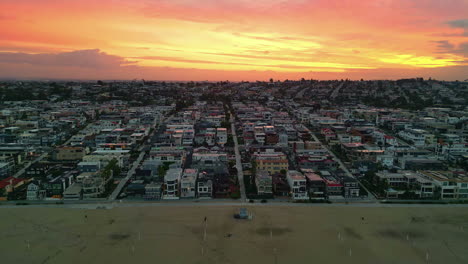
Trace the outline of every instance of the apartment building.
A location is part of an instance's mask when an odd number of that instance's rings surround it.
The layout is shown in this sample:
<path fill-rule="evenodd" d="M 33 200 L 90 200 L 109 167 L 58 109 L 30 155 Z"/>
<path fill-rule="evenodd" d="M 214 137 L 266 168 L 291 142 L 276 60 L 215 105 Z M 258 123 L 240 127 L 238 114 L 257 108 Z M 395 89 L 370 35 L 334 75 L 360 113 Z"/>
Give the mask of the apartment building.
<path fill-rule="evenodd" d="M 211 198 L 213 195 L 213 183 L 210 177 L 205 173 L 199 173 L 197 181 L 197 197 L 200 198 Z"/>
<path fill-rule="evenodd" d="M 164 186 L 163 199 L 179 199 L 180 191 L 180 184 L 182 173 L 182 169 L 180 168 L 170 168 L 166 173 L 164 177 Z"/>
<path fill-rule="evenodd" d="M 181 198 L 194 198 L 196 195 L 196 183 L 198 174 L 198 170 L 194 169 L 185 169 L 182 176 L 181 180 L 180 195 Z"/>
<path fill-rule="evenodd" d="M 257 188 L 257 193 L 260 195 L 270 195 L 273 193 L 272 188 L 272 177 L 268 172 L 263 170 L 258 170 L 260 171 L 256 171 L 255 179 L 255 183 Z"/>
<path fill-rule="evenodd" d="M 293 170 L 289 170 L 286 176 L 288 183 L 290 187 L 291 193 L 292 198 L 296 200 L 304 200 L 309 198 L 306 185 L 306 179 L 304 175 L 300 172 Z"/>
<path fill-rule="evenodd" d="M 256 169 L 258 170 L 262 170 L 266 171 L 271 174 L 275 174 L 279 173 L 283 170 L 287 171 L 289 167 L 289 165 L 287 157 L 284 153 L 280 152 L 273 152 L 267 151 L 265 152 L 253 154 L 256 162 Z"/>
<path fill-rule="evenodd" d="M 435 185 L 440 188 L 440 198 L 443 200 L 464 200 L 468 199 L 468 176 L 465 172 L 461 173 L 457 173 L 446 171 L 417 171 L 420 175 L 435 182 Z"/>
<path fill-rule="evenodd" d="M 317 174 L 313 172 L 310 169 L 310 172 L 305 172 L 304 175 L 306 177 L 309 196 L 312 198 L 322 198 L 322 199 L 326 197 L 326 184 L 324 179 Z"/>

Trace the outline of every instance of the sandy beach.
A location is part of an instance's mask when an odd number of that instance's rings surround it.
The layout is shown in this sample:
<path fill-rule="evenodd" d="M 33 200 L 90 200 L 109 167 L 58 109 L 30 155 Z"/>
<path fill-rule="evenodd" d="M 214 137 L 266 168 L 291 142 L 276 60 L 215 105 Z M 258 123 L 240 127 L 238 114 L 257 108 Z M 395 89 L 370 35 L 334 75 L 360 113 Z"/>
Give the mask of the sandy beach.
<path fill-rule="evenodd" d="M 135 207 L 91 210 L 58 208 L 0 208 L 0 243 L 3 263 L 218 263 L 411 263 L 468 263 L 468 210 L 464 208 L 392 208 L 253 206 L 247 208 L 253 216 L 253 220 L 236 220 L 231 216 L 240 208 L 225 206 L 184 206 L 168 207 Z"/>

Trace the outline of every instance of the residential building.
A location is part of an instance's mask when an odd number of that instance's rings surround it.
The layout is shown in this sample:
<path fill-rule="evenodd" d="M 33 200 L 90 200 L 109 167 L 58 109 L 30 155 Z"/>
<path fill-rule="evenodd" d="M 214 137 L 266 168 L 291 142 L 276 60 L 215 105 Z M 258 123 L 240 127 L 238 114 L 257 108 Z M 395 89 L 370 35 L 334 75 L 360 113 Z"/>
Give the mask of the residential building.
<path fill-rule="evenodd" d="M 8 177 L 11 169 L 11 163 L 9 162 L 0 162 L 0 179 L 3 178 L 4 178 Z"/>
<path fill-rule="evenodd" d="M 255 179 L 255 183 L 257 188 L 257 194 L 262 195 L 272 195 L 273 192 L 272 187 L 272 177 L 267 171 L 259 170 L 260 171 L 256 171 Z"/>
<path fill-rule="evenodd" d="M 217 144 L 222 145 L 223 145 L 227 143 L 227 129 L 225 128 L 217 128 L 216 131 L 216 140 Z"/>
<path fill-rule="evenodd" d="M 340 180 L 330 175 L 326 175 L 326 176 L 322 174 L 322 178 L 325 180 L 327 197 L 336 196 L 343 196 L 343 185 Z"/>
<path fill-rule="evenodd" d="M 179 188 L 180 190 L 180 184 L 182 173 L 182 169 L 180 168 L 170 168 L 166 173 L 164 177 L 164 184 L 163 199 L 179 199 L 180 193 Z"/>
<path fill-rule="evenodd" d="M 144 198 L 148 200 L 159 200 L 161 197 L 162 189 L 162 185 L 161 183 L 153 182 L 151 183 L 146 185 L 145 188 L 145 194 Z"/>
<path fill-rule="evenodd" d="M 291 197 L 296 200 L 304 200 L 309 198 L 308 195 L 306 184 L 306 179 L 304 175 L 300 172 L 293 170 L 289 170 L 286 177 L 291 190 Z"/>
<path fill-rule="evenodd" d="M 78 182 L 76 182 L 73 184 L 64 191 L 63 195 L 63 199 L 66 200 L 81 200 L 83 197 L 82 183 Z"/>
<path fill-rule="evenodd" d="M 102 166 L 101 167 L 101 162 L 97 161 L 89 161 L 87 162 L 83 161 L 79 163 L 78 162 L 78 167 L 77 167 L 80 172 L 96 172 L 100 170 Z"/>
<path fill-rule="evenodd" d="M 66 146 L 64 147 L 60 147 L 55 149 L 55 151 L 53 155 L 54 160 L 72 161 L 73 160 L 81 160 L 86 153 L 85 149 L 81 147 L 74 147 Z"/>
<path fill-rule="evenodd" d="M 426 138 L 429 137 L 429 133 L 426 130 L 409 128 L 399 132 L 398 135 L 404 139 L 410 142 L 415 146 L 424 146 L 426 143 Z"/>
<path fill-rule="evenodd" d="M 461 173 L 457 173 L 446 171 L 417 171 L 420 175 L 426 178 L 434 181 L 436 186 L 440 188 L 440 198 L 443 200 L 464 200 L 468 199 L 468 176 L 465 172 Z"/>
<path fill-rule="evenodd" d="M 345 176 L 340 178 L 341 179 L 341 183 L 343 186 L 343 196 L 346 197 L 359 197 L 359 193 L 360 189 L 358 181 L 356 179 L 349 176 Z"/>
<path fill-rule="evenodd" d="M 194 169 L 185 169 L 182 176 L 181 180 L 180 195 L 181 198 L 194 198 L 196 195 L 196 183 L 198 174 L 198 170 Z"/>
<path fill-rule="evenodd" d="M 306 171 L 308 172 L 304 172 L 304 176 L 306 177 L 307 182 L 307 186 L 310 198 L 313 199 L 322 198 L 320 199 L 326 198 L 326 184 L 324 179 L 317 174 L 310 170 Z"/>
<path fill-rule="evenodd" d="M 287 171 L 289 167 L 289 163 L 287 157 L 284 153 L 280 152 L 275 152 L 265 151 L 267 152 L 258 153 L 254 154 L 254 156 L 256 164 L 256 170 L 262 170 L 267 171 L 270 175 L 279 173 L 284 170 L 285 171 Z"/>
<path fill-rule="evenodd" d="M 39 200 L 43 198 L 42 196 L 41 198 L 39 194 L 40 190 L 40 183 L 38 182 L 32 182 L 28 185 L 27 190 L 27 194 L 26 199 L 29 200 Z"/>
<path fill-rule="evenodd" d="M 160 164 L 167 162 L 175 164 L 178 166 L 183 167 L 185 163 L 186 157 L 186 152 L 183 147 L 167 146 L 157 146 L 159 147 L 155 147 L 151 148 L 150 152 L 150 156 L 149 160 L 154 161 Z"/>
<path fill-rule="evenodd" d="M 197 181 L 197 197 L 202 198 L 211 198 L 213 195 L 213 183 L 206 173 L 199 173 L 199 175 Z"/>

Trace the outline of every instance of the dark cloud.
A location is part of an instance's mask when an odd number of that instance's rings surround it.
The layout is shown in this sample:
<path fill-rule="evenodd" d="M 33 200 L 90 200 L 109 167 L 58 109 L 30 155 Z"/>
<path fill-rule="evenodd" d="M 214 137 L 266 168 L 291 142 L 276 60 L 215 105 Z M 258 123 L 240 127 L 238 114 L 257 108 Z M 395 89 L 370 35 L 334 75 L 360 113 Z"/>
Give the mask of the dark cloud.
<path fill-rule="evenodd" d="M 150 60 L 169 61 L 178 62 L 193 63 L 212 64 L 228 64 L 243 65 L 245 64 L 237 63 L 223 63 L 214 61 L 202 60 L 197 60 L 180 58 L 174 57 L 154 56 L 142 56 L 138 57 L 133 57 L 131 58 L 139 59 Z"/>
<path fill-rule="evenodd" d="M 447 23 L 450 27 L 455 28 L 463 29 L 464 30 L 464 34 L 463 32 L 462 36 L 468 36 L 468 19 L 459 19 L 461 20 L 456 20 L 448 21 Z"/>
<path fill-rule="evenodd" d="M 443 40 L 439 41 L 432 41 L 432 43 L 437 43 L 438 53 L 449 53 L 454 54 L 461 55 L 465 57 L 468 57 L 468 42 L 463 42 L 461 43 L 457 46 L 446 40 Z"/>
<path fill-rule="evenodd" d="M 312 69 L 315 67 L 302 66 L 279 64 L 265 65 L 261 64 L 247 63 L 224 62 L 213 61 L 207 60 L 198 60 L 179 58 L 175 57 L 153 56 L 142 56 L 138 57 L 133 57 L 131 58 L 138 59 L 150 60 L 169 61 L 175 62 L 192 63 L 209 64 L 232 65 L 248 66 L 267 67 L 275 68 L 294 69 Z M 220 55 L 216 53 L 212 53 L 210 54 L 216 55 Z M 222 55 L 226 55 L 224 54 L 220 54 Z"/>
<path fill-rule="evenodd" d="M 453 44 L 446 40 L 443 40 L 439 41 L 433 41 L 433 43 L 436 43 L 438 48 L 441 49 L 445 50 L 449 49 L 453 49 L 455 46 Z"/>
<path fill-rule="evenodd" d="M 231 80 L 235 81 L 246 80 L 266 80 L 270 78 L 279 79 L 298 79 L 302 78 L 327 79 L 342 79 L 346 78 L 355 79 L 392 79 L 418 77 L 443 79 L 448 80 L 467 79 L 468 64 L 450 67 L 407 69 L 347 69 L 343 72 L 326 72 L 327 69 L 311 68 L 304 72 L 284 72 L 273 70 L 264 71 L 230 70 L 215 70 L 187 68 L 161 67 L 139 66 L 128 62 L 125 58 L 104 53 L 98 50 L 79 50 L 81 51 L 68 52 L 55 54 L 51 53 L 43 54 L 14 53 L 0 52 L 0 78 L 37 79 L 79 79 L 88 80 L 105 79 L 126 80 L 138 78 L 161 80 Z M 298 68 L 302 66 L 280 65 L 270 65 L 277 68 Z M 455 49 L 465 49 L 467 45 L 459 45 Z M 160 59 L 166 57 L 153 57 Z"/>
<path fill-rule="evenodd" d="M 456 20 L 448 21 L 447 24 L 449 24 L 451 27 L 458 28 L 468 29 L 468 19 L 459 19 L 461 20 Z"/>
<path fill-rule="evenodd" d="M 12 52 L 0 52 L 0 60 L 2 63 L 25 64 L 29 64 L 39 66 L 58 66 L 71 67 L 94 68 L 117 67 L 121 65 L 128 65 L 133 63 L 121 57 L 113 55 L 110 55 L 97 49 L 90 50 L 81 50 L 69 52 L 57 53 L 50 53 L 36 54 Z"/>
<path fill-rule="evenodd" d="M 456 51 L 461 54 L 465 56 L 466 57 L 468 57 L 468 42 L 464 42 L 460 44 L 459 45 Z"/>

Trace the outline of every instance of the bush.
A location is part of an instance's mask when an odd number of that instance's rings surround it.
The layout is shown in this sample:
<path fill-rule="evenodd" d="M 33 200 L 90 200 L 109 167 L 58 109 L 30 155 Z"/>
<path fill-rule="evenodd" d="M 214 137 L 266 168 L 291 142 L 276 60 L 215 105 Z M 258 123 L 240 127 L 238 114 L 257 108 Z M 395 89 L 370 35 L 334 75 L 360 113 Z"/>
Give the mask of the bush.
<path fill-rule="evenodd" d="M 254 203 L 254 200 L 250 199 L 249 202 L 250 203 Z"/>
<path fill-rule="evenodd" d="M 267 203 L 267 200 L 266 199 L 262 199 L 261 202 L 262 203 Z"/>
<path fill-rule="evenodd" d="M 239 199 L 240 197 L 240 193 L 238 192 L 234 192 L 230 193 L 230 198 L 233 199 Z"/>

